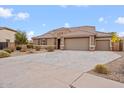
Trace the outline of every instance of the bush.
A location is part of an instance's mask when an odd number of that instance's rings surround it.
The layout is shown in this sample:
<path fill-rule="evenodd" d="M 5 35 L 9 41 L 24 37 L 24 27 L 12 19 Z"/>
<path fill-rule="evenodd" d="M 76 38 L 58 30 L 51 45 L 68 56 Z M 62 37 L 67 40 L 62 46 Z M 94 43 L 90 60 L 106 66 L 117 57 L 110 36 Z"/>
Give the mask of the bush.
<path fill-rule="evenodd" d="M 52 46 L 47 46 L 46 49 L 48 52 L 53 52 L 54 51 L 54 47 Z"/>
<path fill-rule="evenodd" d="M 27 48 L 31 49 L 32 47 L 33 49 L 33 44 L 27 44 Z"/>
<path fill-rule="evenodd" d="M 8 52 L 4 51 L 0 51 L 0 58 L 9 57 L 10 55 Z"/>
<path fill-rule="evenodd" d="M 12 51 L 10 52 L 14 52 L 15 50 L 15 48 L 8 48 Z"/>
<path fill-rule="evenodd" d="M 22 45 L 20 52 L 26 52 L 27 50 L 27 46 L 26 45 Z"/>
<path fill-rule="evenodd" d="M 10 51 L 13 52 L 15 51 L 15 45 L 11 45 L 13 46 L 9 46 L 8 49 L 12 50 Z"/>
<path fill-rule="evenodd" d="M 21 50 L 22 47 L 20 46 L 16 46 L 16 50 Z"/>
<path fill-rule="evenodd" d="M 13 52 L 12 51 L 11 49 L 5 49 L 3 50 L 9 53 Z"/>
<path fill-rule="evenodd" d="M 96 65 L 94 71 L 95 69 L 95 72 L 103 74 L 108 74 L 110 72 L 105 65 L 101 64 L 98 64 Z"/>
<path fill-rule="evenodd" d="M 36 51 L 40 51 L 41 47 L 42 46 L 36 45 L 35 48 Z"/>

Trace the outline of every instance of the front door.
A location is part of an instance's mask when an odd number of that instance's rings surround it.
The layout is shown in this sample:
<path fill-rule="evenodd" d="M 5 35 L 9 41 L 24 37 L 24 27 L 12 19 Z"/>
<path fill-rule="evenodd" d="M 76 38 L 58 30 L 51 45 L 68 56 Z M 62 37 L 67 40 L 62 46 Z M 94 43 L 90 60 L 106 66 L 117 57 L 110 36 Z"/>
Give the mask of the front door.
<path fill-rule="evenodd" d="M 57 45 L 58 49 L 60 49 L 61 40 L 59 38 L 58 40 L 58 47 Z"/>

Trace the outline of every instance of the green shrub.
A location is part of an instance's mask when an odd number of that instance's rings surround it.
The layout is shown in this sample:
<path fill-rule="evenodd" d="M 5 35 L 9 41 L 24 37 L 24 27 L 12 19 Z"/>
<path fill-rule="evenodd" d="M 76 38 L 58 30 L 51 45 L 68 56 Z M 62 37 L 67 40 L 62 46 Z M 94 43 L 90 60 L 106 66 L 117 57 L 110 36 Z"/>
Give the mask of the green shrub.
<path fill-rule="evenodd" d="M 42 46 L 36 45 L 35 48 L 36 51 L 40 51 L 41 47 Z"/>
<path fill-rule="evenodd" d="M 32 49 L 33 48 L 33 44 L 27 44 L 27 48 Z"/>
<path fill-rule="evenodd" d="M 110 72 L 106 66 L 102 64 L 98 64 L 96 65 L 94 71 L 95 69 L 95 72 L 103 74 L 108 74 Z"/>
<path fill-rule="evenodd" d="M 16 50 L 21 50 L 22 47 L 20 46 L 16 46 Z"/>
<path fill-rule="evenodd" d="M 0 58 L 9 57 L 10 55 L 8 52 L 4 51 L 0 51 Z"/>
<path fill-rule="evenodd" d="M 5 49 L 3 50 L 9 53 L 13 52 L 12 51 L 11 49 Z"/>
<path fill-rule="evenodd" d="M 53 52 L 55 48 L 52 46 L 47 46 L 46 49 L 48 52 Z"/>

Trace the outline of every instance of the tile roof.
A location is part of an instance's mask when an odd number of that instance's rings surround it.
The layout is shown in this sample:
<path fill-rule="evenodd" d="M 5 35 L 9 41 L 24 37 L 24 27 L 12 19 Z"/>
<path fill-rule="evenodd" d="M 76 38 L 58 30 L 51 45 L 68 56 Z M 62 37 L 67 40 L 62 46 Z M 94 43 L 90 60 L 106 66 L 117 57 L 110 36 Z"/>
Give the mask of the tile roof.
<path fill-rule="evenodd" d="M 78 31 L 74 32 L 63 35 L 63 37 L 83 37 L 92 35 L 96 35 L 96 33 L 94 33 L 87 31 Z"/>
<path fill-rule="evenodd" d="M 102 32 L 96 31 L 95 26 L 79 26 L 81 27 L 76 27 L 66 28 L 64 27 L 55 29 L 44 34 L 36 37 L 31 38 L 33 39 L 37 38 L 35 39 L 40 38 L 56 38 L 57 37 L 56 33 L 57 35 L 57 32 L 65 31 L 65 30 L 69 32 L 70 33 L 63 34 L 60 36 L 67 37 L 84 37 L 82 36 L 86 37 L 84 36 L 96 35 L 96 37 L 106 37 L 111 36 L 111 33 Z"/>
<path fill-rule="evenodd" d="M 16 30 L 6 27 L 0 27 L 0 30 L 5 29 L 15 32 L 18 32 Z"/>
<path fill-rule="evenodd" d="M 96 37 L 109 37 L 113 35 L 110 33 L 104 32 L 96 31 L 97 35 L 96 33 Z"/>

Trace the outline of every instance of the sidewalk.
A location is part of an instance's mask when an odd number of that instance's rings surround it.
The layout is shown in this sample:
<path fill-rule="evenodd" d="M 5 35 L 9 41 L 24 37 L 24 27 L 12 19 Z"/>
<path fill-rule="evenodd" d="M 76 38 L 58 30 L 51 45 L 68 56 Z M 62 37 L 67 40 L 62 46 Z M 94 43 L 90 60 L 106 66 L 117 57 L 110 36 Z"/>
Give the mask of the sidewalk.
<path fill-rule="evenodd" d="M 117 82 L 112 80 L 107 79 L 93 75 L 92 74 L 84 73 L 82 77 L 81 77 L 71 85 L 74 87 L 79 88 L 124 88 L 124 84 L 122 83 Z"/>

